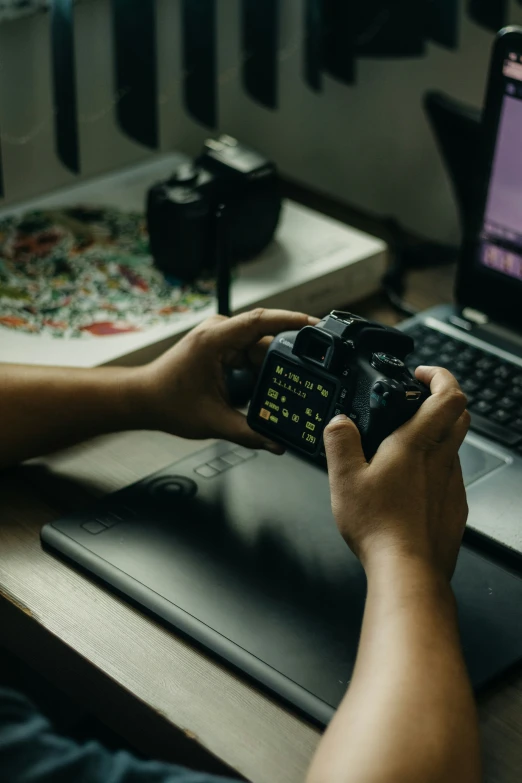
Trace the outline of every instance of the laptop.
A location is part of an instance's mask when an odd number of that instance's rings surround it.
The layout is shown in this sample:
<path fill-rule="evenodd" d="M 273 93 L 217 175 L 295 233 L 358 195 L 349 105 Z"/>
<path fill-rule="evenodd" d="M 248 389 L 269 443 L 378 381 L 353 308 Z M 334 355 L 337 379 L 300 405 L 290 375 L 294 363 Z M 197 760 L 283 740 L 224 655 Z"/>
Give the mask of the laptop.
<path fill-rule="evenodd" d="M 484 454 L 495 456 L 497 460 L 480 480 L 467 487 L 470 508 L 469 529 L 486 537 L 489 543 L 501 545 L 519 556 L 522 552 L 522 174 L 522 28 L 511 27 L 501 31 L 495 42 L 483 121 L 486 172 L 478 210 L 464 242 L 458 271 L 455 295 L 456 306 L 435 307 L 405 322 L 401 327 L 415 339 L 415 351 L 407 361 L 412 369 L 420 364 L 444 366 L 456 376 L 468 397 L 472 423 L 468 442 Z M 467 457 L 463 454 L 464 473 Z"/>

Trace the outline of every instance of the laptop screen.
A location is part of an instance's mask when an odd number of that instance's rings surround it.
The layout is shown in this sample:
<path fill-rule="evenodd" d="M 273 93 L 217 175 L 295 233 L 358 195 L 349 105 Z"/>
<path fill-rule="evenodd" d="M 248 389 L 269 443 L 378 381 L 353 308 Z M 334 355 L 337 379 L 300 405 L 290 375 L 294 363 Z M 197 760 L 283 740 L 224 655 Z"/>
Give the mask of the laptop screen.
<path fill-rule="evenodd" d="M 505 275 L 522 281 L 522 155 L 521 150 L 522 128 L 522 57 L 519 53 L 509 52 L 504 60 L 503 71 L 503 98 L 499 125 L 484 218 L 480 240 L 479 260 L 483 266 Z"/>

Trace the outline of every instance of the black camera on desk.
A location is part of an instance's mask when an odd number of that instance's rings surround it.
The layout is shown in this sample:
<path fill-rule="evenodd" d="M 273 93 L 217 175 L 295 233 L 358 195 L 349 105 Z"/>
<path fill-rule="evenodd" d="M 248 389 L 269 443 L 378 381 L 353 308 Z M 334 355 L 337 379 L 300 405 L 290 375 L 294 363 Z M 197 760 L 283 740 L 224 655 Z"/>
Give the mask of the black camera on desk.
<path fill-rule="evenodd" d="M 415 347 L 412 338 L 401 332 L 344 312 L 334 311 L 315 327 L 309 326 L 297 332 L 284 333 L 275 338 L 268 351 L 248 413 L 248 422 L 251 428 L 291 448 L 319 461 L 324 461 L 323 430 L 332 417 L 344 412 L 354 421 L 359 429 L 366 458 L 371 458 L 385 438 L 414 415 L 430 391 L 412 376 L 403 361 Z"/>
<path fill-rule="evenodd" d="M 252 259 L 264 250 L 274 237 L 281 211 L 281 196 L 276 166 L 259 153 L 227 135 L 206 141 L 203 153 L 195 161 L 181 164 L 169 179 L 152 187 L 147 195 L 147 219 L 151 252 L 158 267 L 166 274 L 187 282 L 215 272 L 216 241 L 215 232 L 215 216 L 220 205 L 225 203 L 227 210 L 227 257 L 231 264 Z"/>

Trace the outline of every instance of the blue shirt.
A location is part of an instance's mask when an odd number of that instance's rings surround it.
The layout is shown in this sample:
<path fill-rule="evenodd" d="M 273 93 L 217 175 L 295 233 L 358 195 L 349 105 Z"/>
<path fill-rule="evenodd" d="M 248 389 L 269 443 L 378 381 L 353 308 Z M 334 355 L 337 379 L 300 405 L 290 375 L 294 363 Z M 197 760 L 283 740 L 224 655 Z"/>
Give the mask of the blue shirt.
<path fill-rule="evenodd" d="M 167 764 L 153 761 L 141 761 L 124 751 L 113 753 L 108 751 L 95 741 L 81 745 L 54 732 L 50 724 L 25 698 L 10 690 L 0 689 L 0 779 L 6 783 L 234 783 L 221 778 L 216 778 Z"/>

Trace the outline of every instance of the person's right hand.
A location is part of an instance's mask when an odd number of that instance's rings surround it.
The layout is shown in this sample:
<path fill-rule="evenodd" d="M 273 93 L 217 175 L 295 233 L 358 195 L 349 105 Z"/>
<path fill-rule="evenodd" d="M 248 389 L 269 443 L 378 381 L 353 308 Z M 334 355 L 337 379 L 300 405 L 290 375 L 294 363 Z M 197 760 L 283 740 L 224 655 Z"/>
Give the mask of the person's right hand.
<path fill-rule="evenodd" d="M 341 533 L 367 570 L 387 553 L 416 559 L 449 579 L 453 573 L 467 518 L 468 511 L 458 452 L 468 430 L 470 418 L 466 408 L 467 400 L 453 376 L 446 370 L 433 367 L 419 367 L 416 372 L 417 378 L 431 387 L 432 394 L 413 418 L 383 442 L 371 462 L 367 463 L 363 454 L 359 432 L 352 420 L 342 416 L 332 420 L 325 430 L 324 438 L 330 481 L 333 513 Z"/>

